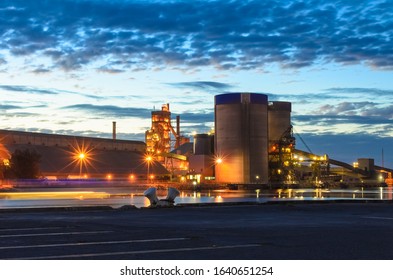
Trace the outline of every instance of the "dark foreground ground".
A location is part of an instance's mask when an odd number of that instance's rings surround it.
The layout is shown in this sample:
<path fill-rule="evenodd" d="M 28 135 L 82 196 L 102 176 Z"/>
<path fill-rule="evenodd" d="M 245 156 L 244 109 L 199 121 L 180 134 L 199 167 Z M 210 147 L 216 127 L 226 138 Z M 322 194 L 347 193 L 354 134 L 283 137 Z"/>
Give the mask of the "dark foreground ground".
<path fill-rule="evenodd" d="M 292 259 L 308 260 L 315 259 L 393 259 L 393 203 L 329 203 L 317 204 L 295 203 L 293 204 L 233 205 L 225 206 L 181 207 L 162 209 L 132 209 L 114 210 L 95 208 L 80 210 L 65 209 L 49 210 L 0 211 L 0 259 L 116 259 L 156 259 L 275 259 L 279 260 Z"/>

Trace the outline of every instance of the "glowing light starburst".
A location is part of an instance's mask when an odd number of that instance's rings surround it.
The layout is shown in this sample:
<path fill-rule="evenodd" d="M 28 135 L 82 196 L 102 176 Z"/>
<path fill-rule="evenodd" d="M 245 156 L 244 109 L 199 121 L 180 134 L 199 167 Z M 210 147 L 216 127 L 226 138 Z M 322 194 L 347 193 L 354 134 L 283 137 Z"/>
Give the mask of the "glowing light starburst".
<path fill-rule="evenodd" d="M 67 166 L 73 165 L 75 166 L 79 166 L 79 175 L 81 179 L 82 177 L 82 172 L 87 172 L 89 167 L 93 167 L 94 168 L 93 164 L 94 148 L 84 142 L 80 143 L 76 141 L 75 143 L 71 144 L 71 151 L 67 152 L 70 154 L 71 158 L 71 162 Z"/>
<path fill-rule="evenodd" d="M 153 162 L 154 165 L 154 160 L 155 160 L 153 155 L 148 153 L 149 154 L 145 154 L 144 159 L 144 160 L 147 165 L 147 172 L 146 179 L 147 177 L 147 182 L 149 182 L 149 179 L 153 179 L 151 178 L 150 177 L 150 166 Z"/>
<path fill-rule="evenodd" d="M 227 156 L 219 154 L 216 154 L 215 156 L 214 154 L 212 166 L 216 165 L 220 165 L 224 163 L 225 163 L 225 159 Z"/>

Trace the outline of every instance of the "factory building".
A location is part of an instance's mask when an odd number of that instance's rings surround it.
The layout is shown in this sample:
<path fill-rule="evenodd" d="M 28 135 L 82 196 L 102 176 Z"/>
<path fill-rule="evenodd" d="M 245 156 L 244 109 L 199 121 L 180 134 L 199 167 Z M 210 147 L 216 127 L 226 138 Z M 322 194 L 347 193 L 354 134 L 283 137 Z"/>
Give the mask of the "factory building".
<path fill-rule="evenodd" d="M 197 182 L 204 182 L 215 179 L 214 165 L 215 167 L 214 146 L 214 134 L 194 134 L 193 153 L 188 157 L 189 163 L 189 167 L 190 179 L 196 179 Z"/>
<path fill-rule="evenodd" d="M 176 116 L 175 129 L 171 123 L 171 114 L 168 103 L 161 106 L 161 110 L 152 111 L 152 126 L 145 134 L 145 142 L 116 139 L 116 122 L 113 123 L 113 135 L 111 139 L 0 130 L 0 162 L 4 166 L 16 150 L 32 150 L 41 156 L 40 169 L 43 177 L 64 178 L 76 178 L 119 179 L 132 178 L 136 181 L 153 182 L 159 178 L 168 181 L 194 184 L 212 182 L 222 185 L 226 184 L 259 186 L 268 184 L 279 187 L 284 185 L 294 187 L 301 184 L 322 186 L 326 184 L 338 184 L 346 182 L 345 177 L 351 177 L 352 182 L 363 182 L 378 177 L 381 182 L 385 179 L 392 183 L 393 170 L 375 165 L 373 159 L 359 159 L 355 166 L 313 153 L 299 150 L 294 147 L 296 143 L 291 124 L 291 102 L 269 101 L 267 95 L 255 93 L 226 93 L 215 96 L 214 117 L 214 131 L 207 134 L 194 134 L 194 142 L 190 143 L 189 138 L 182 136 L 180 130 L 180 116 Z M 331 164 L 341 168 L 330 168 Z"/>
<path fill-rule="evenodd" d="M 214 134 L 194 134 L 194 153 L 189 158 L 190 173 L 199 174 L 202 182 L 214 178 L 216 183 L 249 184 L 266 184 L 273 181 L 282 182 L 293 175 L 292 158 L 295 143 L 295 139 L 292 134 L 291 117 L 291 102 L 269 102 L 266 95 L 254 93 L 227 93 L 215 96 L 215 129 Z"/>
<path fill-rule="evenodd" d="M 294 169 L 294 162 L 293 153 L 295 145 L 295 138 L 293 137 L 291 121 L 291 102 L 272 101 L 274 102 L 269 102 L 268 111 L 268 124 L 269 146 L 269 182 L 290 182 L 295 178 Z"/>
<path fill-rule="evenodd" d="M 253 183 L 268 184 L 268 95 L 251 93 L 228 93 L 215 96 L 215 154 L 216 158 L 215 171 L 216 181 L 220 183 Z"/>
<path fill-rule="evenodd" d="M 146 150 L 149 153 L 158 155 L 162 153 L 169 153 L 171 149 L 171 141 L 170 134 L 172 127 L 170 122 L 171 118 L 171 113 L 169 110 L 169 104 L 163 104 L 161 111 L 152 111 L 151 115 L 152 125 L 150 130 L 146 131 L 145 135 L 146 145 L 147 145 Z"/>
<path fill-rule="evenodd" d="M 166 177 L 169 173 L 159 162 L 146 162 L 145 155 L 146 144 L 141 141 L 119 140 L 114 137 L 112 139 L 50 134 L 27 132 L 4 130 L 0 130 L 0 159 L 2 163 L 10 159 L 12 153 L 16 150 L 22 151 L 27 150 L 35 152 L 41 156 L 40 165 L 41 176 L 44 178 L 71 179 L 109 179 L 113 180 L 118 179 L 146 180 L 147 176 L 162 177 Z"/>
<path fill-rule="evenodd" d="M 42 146 L 63 147 L 67 147 L 71 146 L 75 143 L 88 143 L 93 148 L 98 148 L 104 150 L 120 150 L 138 152 L 145 152 L 146 146 L 144 142 L 140 141 L 121 140 L 100 138 L 90 137 L 86 137 L 66 135 L 52 134 L 29 132 L 6 130 L 0 130 L 0 135 L 1 143 L 7 145 L 23 145 Z"/>
<path fill-rule="evenodd" d="M 145 132 L 146 150 L 149 153 L 159 156 L 162 154 L 164 158 L 166 153 L 170 153 L 172 149 L 175 149 L 179 147 L 183 144 L 189 142 L 189 138 L 185 137 L 180 134 L 180 116 L 176 116 L 176 131 L 173 127 L 171 123 L 171 113 L 169 108 L 169 104 L 162 104 L 161 110 L 156 110 L 151 112 L 151 119 L 152 121 L 151 128 Z M 172 144 L 171 133 L 174 137 L 174 145 Z"/>
<path fill-rule="evenodd" d="M 188 168 L 188 160 L 187 160 L 190 143 L 190 139 L 181 135 L 180 130 L 180 116 L 176 116 L 176 129 L 172 126 L 171 119 L 171 113 L 169 103 L 162 105 L 161 110 L 155 110 L 151 112 L 151 128 L 145 132 L 146 149 L 146 153 L 157 162 L 161 163 L 166 169 L 170 171 L 171 175 L 175 176 L 186 175 Z"/>

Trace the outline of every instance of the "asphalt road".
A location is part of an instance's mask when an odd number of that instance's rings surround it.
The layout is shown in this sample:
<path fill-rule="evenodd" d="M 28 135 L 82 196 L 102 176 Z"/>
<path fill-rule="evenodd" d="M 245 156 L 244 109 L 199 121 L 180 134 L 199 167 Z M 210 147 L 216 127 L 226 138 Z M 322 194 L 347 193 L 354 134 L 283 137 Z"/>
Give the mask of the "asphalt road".
<path fill-rule="evenodd" d="M 0 211 L 0 259 L 57 259 L 98 259 L 105 260 L 140 259 L 144 260 L 195 259 L 266 259 L 275 260 L 298 259 L 302 260 L 321 259 L 325 260 L 350 259 L 393 259 L 393 203 L 332 203 L 310 204 L 305 203 L 277 204 L 188 207 L 180 207 L 161 209 L 131 209 L 115 210 L 95 208 L 80 210 L 65 209 L 53 210 Z"/>

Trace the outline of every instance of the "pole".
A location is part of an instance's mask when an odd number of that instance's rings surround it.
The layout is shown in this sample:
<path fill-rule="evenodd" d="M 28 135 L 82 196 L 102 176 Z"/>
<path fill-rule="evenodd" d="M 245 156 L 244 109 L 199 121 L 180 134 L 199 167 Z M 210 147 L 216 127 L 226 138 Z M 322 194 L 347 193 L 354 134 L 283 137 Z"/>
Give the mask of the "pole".
<path fill-rule="evenodd" d="M 112 127 L 112 138 L 114 142 L 116 139 L 116 122 L 114 121 L 111 123 L 113 124 Z"/>
<path fill-rule="evenodd" d="M 149 168 L 150 170 L 150 161 L 148 161 L 147 164 L 147 185 L 149 182 L 150 172 Z"/>
<path fill-rule="evenodd" d="M 82 177 L 81 173 L 82 175 L 82 159 L 80 159 L 80 168 L 79 172 L 80 170 L 79 175 L 79 179 L 80 181 Z"/>

